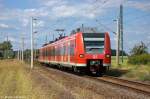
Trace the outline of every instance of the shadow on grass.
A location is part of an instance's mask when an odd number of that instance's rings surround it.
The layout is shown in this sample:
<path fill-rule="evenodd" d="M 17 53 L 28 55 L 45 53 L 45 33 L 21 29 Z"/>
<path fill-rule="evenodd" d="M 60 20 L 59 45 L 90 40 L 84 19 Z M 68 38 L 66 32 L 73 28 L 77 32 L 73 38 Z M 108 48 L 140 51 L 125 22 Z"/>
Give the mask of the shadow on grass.
<path fill-rule="evenodd" d="M 125 70 L 117 69 L 110 69 L 110 70 L 106 72 L 106 75 L 112 76 L 119 77 L 129 72 L 129 70 Z"/>

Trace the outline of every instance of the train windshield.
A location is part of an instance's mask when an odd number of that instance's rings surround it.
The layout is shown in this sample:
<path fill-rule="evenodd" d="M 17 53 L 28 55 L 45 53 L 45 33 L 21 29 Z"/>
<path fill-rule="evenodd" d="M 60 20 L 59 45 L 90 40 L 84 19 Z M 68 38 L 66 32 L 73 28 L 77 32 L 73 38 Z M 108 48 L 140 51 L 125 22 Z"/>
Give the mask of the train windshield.
<path fill-rule="evenodd" d="M 103 53 L 104 47 L 104 35 L 105 37 L 104 33 L 83 33 L 84 46 L 86 53 L 91 53 L 93 54 L 96 53 L 94 54 L 99 53 Z"/>

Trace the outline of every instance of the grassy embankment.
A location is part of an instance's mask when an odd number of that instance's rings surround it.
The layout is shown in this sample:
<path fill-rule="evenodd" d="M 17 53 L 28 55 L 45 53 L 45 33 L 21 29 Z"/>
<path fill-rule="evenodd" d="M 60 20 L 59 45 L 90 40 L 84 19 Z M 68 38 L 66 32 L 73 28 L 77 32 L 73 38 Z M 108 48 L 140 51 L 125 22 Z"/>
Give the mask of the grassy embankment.
<path fill-rule="evenodd" d="M 147 81 L 145 80 L 150 81 L 150 65 L 134 65 L 130 64 L 126 61 L 128 61 L 128 58 L 126 57 L 124 57 L 124 62 L 122 63 L 121 61 L 120 64 L 121 65 L 117 66 L 116 63 L 115 57 L 112 57 L 112 66 L 111 68 L 115 70 L 111 70 L 109 73 L 109 74 L 117 76 L 119 76 L 131 79 L 138 80 Z"/>
<path fill-rule="evenodd" d="M 9 98 L 30 99 L 32 98 L 33 99 L 41 99 L 38 97 L 40 93 L 41 95 L 42 93 L 43 92 L 39 89 L 34 87 L 33 89 L 33 85 L 36 85 L 33 81 L 31 76 L 30 69 L 24 68 L 26 67 L 24 63 L 13 60 L 0 60 L 0 99 Z"/>

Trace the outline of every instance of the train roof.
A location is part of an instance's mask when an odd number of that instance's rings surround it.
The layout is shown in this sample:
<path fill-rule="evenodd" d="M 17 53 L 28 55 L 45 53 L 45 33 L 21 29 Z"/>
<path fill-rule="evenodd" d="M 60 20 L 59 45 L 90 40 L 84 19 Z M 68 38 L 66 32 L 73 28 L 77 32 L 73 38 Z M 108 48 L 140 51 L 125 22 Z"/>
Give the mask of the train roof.
<path fill-rule="evenodd" d="M 77 32 L 88 33 L 105 33 L 100 31 L 95 27 L 80 27 L 75 30 L 72 30 L 71 35 L 74 34 L 79 33 Z"/>
<path fill-rule="evenodd" d="M 81 33 L 104 33 L 106 32 L 101 32 L 95 27 L 80 27 L 75 30 L 72 30 L 72 33 L 71 31 L 70 36 L 74 35 L 75 34 L 80 32 Z M 58 41 L 67 37 L 69 36 L 63 36 L 61 33 L 60 36 L 54 40 L 49 42 L 50 43 L 43 44 L 42 48 L 49 45 L 50 44 L 52 44 Z"/>

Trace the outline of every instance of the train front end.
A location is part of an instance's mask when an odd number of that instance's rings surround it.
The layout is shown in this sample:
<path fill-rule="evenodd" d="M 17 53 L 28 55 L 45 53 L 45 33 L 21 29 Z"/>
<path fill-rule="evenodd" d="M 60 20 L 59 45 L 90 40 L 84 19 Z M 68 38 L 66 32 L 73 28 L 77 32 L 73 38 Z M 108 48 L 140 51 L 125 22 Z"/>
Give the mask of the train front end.
<path fill-rule="evenodd" d="M 111 53 L 110 38 L 108 33 L 81 33 L 81 39 L 83 44 L 82 49 L 80 44 L 79 43 L 80 49 L 78 50 L 80 50 L 78 54 L 79 54 L 79 57 L 78 62 L 85 63 L 86 65 L 87 71 L 89 71 L 91 73 L 98 74 L 98 75 L 106 72 L 106 71 L 111 65 Z"/>

